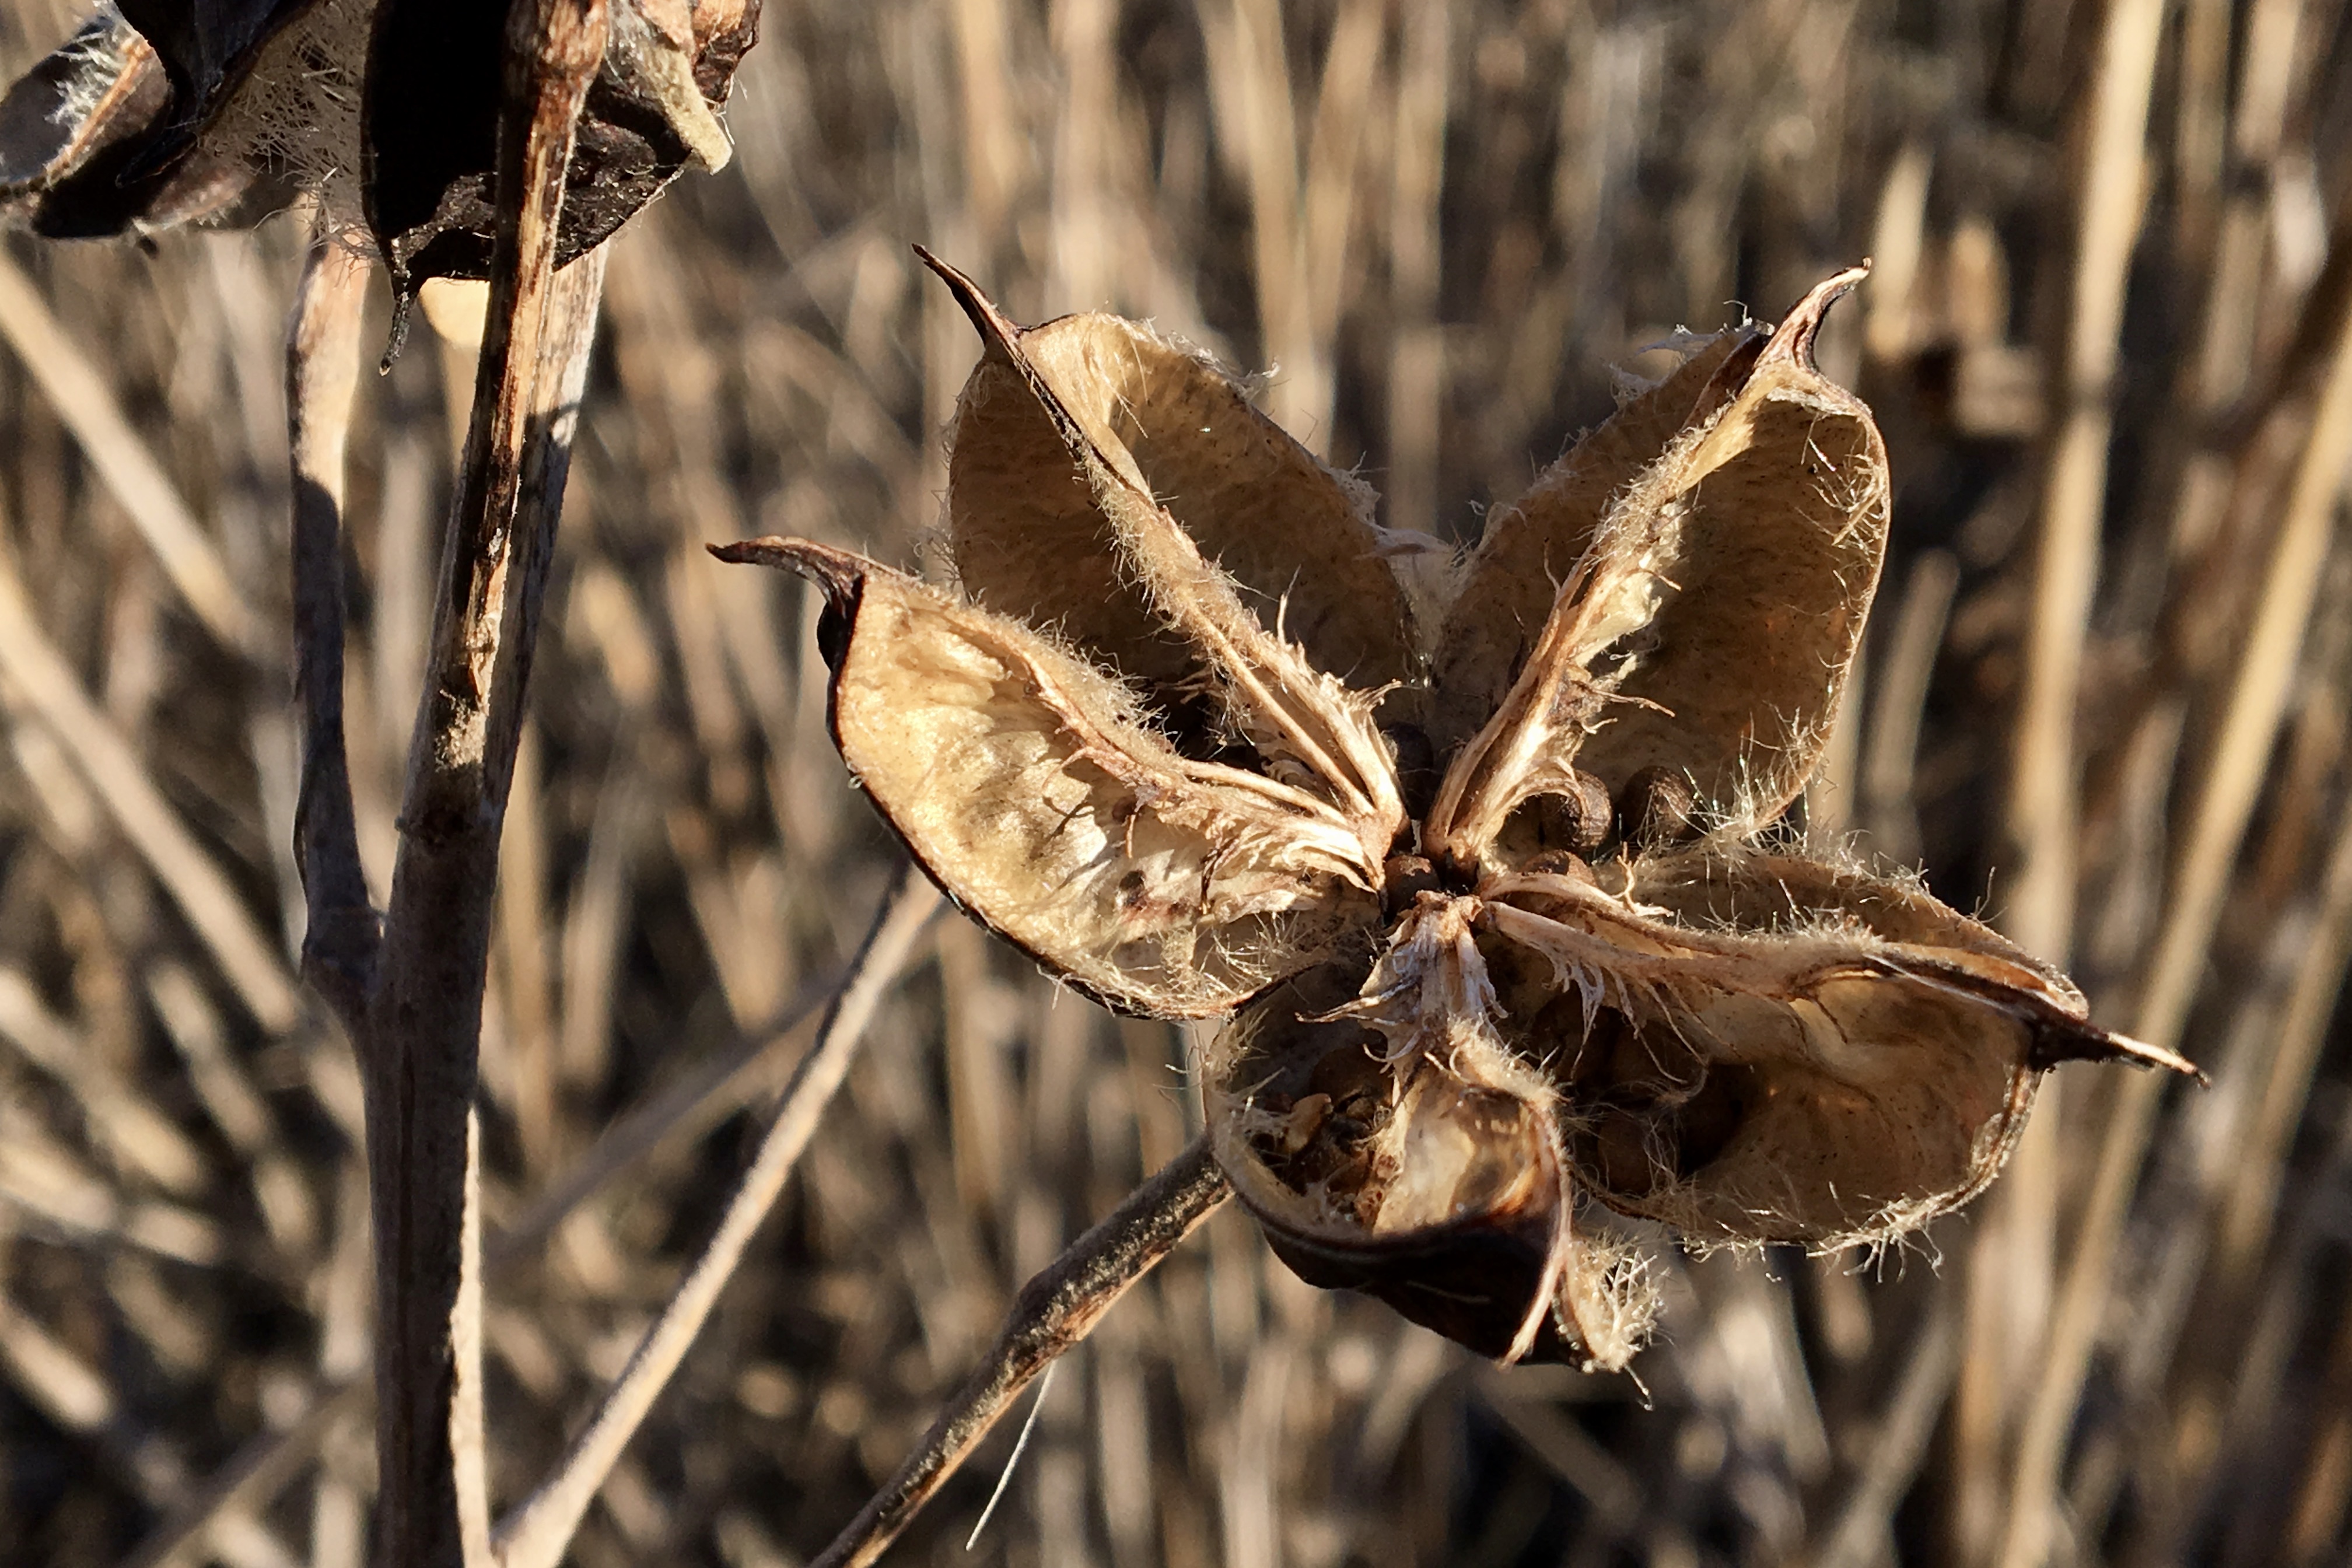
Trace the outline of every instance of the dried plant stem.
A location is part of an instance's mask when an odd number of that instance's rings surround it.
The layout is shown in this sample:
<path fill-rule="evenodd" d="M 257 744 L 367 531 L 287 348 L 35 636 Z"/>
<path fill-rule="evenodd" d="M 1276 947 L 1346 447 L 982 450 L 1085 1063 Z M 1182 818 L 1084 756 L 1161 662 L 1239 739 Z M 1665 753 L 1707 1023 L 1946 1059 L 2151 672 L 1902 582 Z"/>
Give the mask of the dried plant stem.
<path fill-rule="evenodd" d="M 192 1568 L 213 1559 L 215 1522 L 241 1511 L 253 1515 L 266 1514 L 276 1497 L 299 1475 L 327 1435 L 342 1421 L 362 1419 L 369 1389 L 356 1383 L 321 1394 L 294 1426 L 252 1438 L 122 1562 L 120 1568 Z"/>
<path fill-rule="evenodd" d="M 302 954 L 304 973 L 354 1035 L 379 935 L 360 859 L 344 734 L 342 681 L 346 621 L 341 558 L 345 447 L 362 349 L 360 336 L 368 267 L 355 256 L 331 243 L 316 243 L 307 261 L 288 327 L 286 375 L 292 473 L 291 574 L 296 652 L 296 691 L 304 739 L 293 850 L 304 887 L 307 918 Z"/>
<path fill-rule="evenodd" d="M 1595 1533 L 1609 1539 L 1621 1538 L 1640 1521 L 1643 1500 L 1641 1480 L 1620 1459 L 1555 1403 L 1514 1393 L 1508 1368 L 1480 1366 L 1474 1374 L 1484 1403 L 1519 1442 L 1586 1500 L 1595 1513 Z"/>
<path fill-rule="evenodd" d="M 485 1280 L 495 1284 L 537 1254 L 537 1248 L 580 1204 L 660 1143 L 710 1126 L 743 1100 L 774 1068 L 755 1067 L 761 1058 L 781 1050 L 802 1030 L 803 1015 L 823 1006 L 829 1020 L 842 1010 L 844 989 L 861 976 L 876 973 L 869 964 L 844 975 L 786 1011 L 776 1024 L 616 1121 L 566 1175 L 509 1225 L 486 1240 L 482 1248 Z M 314 1409 L 333 1411 L 331 1419 L 305 1418 L 292 1428 L 256 1436 L 205 1483 L 201 1491 L 149 1536 L 126 1563 L 126 1568 L 152 1568 L 198 1562 L 215 1519 L 232 1509 L 265 1511 L 341 1418 L 362 1418 L 373 1390 L 366 1383 L 328 1382 Z"/>
<path fill-rule="evenodd" d="M 1246 174 L 1264 352 L 1282 368 L 1282 379 L 1269 391 L 1269 406 L 1276 417 L 1318 447 L 1327 437 L 1332 395 L 1328 357 L 1313 336 L 1298 225 L 1300 187 L 1297 128 L 1280 7 L 1273 0 L 1232 0 L 1210 36 L 1222 42 L 1232 93 L 1223 109 L 1232 121 L 1218 129 Z"/>
<path fill-rule="evenodd" d="M 2315 928 L 2308 936 L 2253 1104 L 2247 1111 L 2240 1142 L 2243 1152 L 2226 1183 L 2214 1226 L 2215 1258 L 2209 1266 L 2210 1279 L 2235 1289 L 2252 1282 L 2279 1217 L 2279 1202 L 2296 1124 L 2305 1106 L 2352 957 L 2352 821 L 2338 828 Z"/>
<path fill-rule="evenodd" d="M 89 696 L 69 660 L 43 630 L 13 570 L 0 563 L 0 670 L 82 773 L 91 791 L 181 911 L 250 1013 L 273 1036 L 292 1030 L 304 1010 L 300 993 L 271 939 L 254 920 L 231 882 L 160 791 L 134 747 Z"/>
<path fill-rule="evenodd" d="M 2352 450 L 2352 310 L 2339 309 L 2333 353 L 2255 602 L 2254 619 L 2240 648 L 2220 727 L 2193 800 L 2188 833 L 2168 890 L 2164 919 L 2147 966 L 2135 1034 L 2167 1049 L 2177 1044 L 2205 970 L 2204 959 L 2221 910 L 2229 878 L 2263 779 L 2294 678 L 2297 654 L 2308 626 Z M 2044 1369 L 2035 1385 L 2018 1447 L 2008 1528 L 2000 1560 L 2004 1568 L 2035 1568 L 2046 1557 L 2064 1448 L 2106 1303 L 2116 1250 L 2165 1085 L 2151 1076 L 2135 1076 L 2121 1083 L 2103 1140 L 2074 1252 L 2051 1326 Z"/>
<path fill-rule="evenodd" d="M 1864 1568 L 1889 1556 L 1894 1517 L 1917 1473 L 1951 1387 L 1960 1353 L 1958 1313 L 1948 1306 L 1936 1311 L 1920 1330 L 1889 1399 L 1867 1457 L 1817 1551 L 1803 1556 L 1817 1568 Z"/>
<path fill-rule="evenodd" d="M 2084 164 L 2069 326 L 2059 378 L 2062 395 L 2046 475 L 2025 679 L 2008 800 L 2009 831 L 2021 856 L 2002 925 L 2012 939 L 2055 963 L 2066 961 L 2074 918 L 2079 759 L 2074 744 L 2114 420 L 2113 395 L 2128 267 L 2144 216 L 2145 149 L 2149 100 L 2165 9 L 2161 0 L 2122 0 L 2108 13 Z"/>
<path fill-rule="evenodd" d="M 1399 39 L 1396 95 L 1397 128 L 1391 168 L 1388 247 L 1395 335 L 1389 372 L 1387 420 L 1391 477 L 1387 490 L 1389 526 L 1427 531 L 1437 527 L 1438 444 L 1445 388 L 1444 338 L 1437 319 L 1443 244 L 1440 221 L 1453 17 L 1448 6 L 1421 6 L 1405 11 Z"/>
<path fill-rule="evenodd" d="M 322 934 L 318 963 L 352 1021 L 366 1093 L 371 1194 L 376 1251 L 377 1504 L 373 1561 L 436 1568 L 488 1560 L 487 1494 L 480 1443 L 478 1247 L 472 1107 L 500 825 L 519 737 L 532 647 L 602 285 L 602 253 L 553 273 L 557 217 L 578 114 L 603 58 L 607 16 L 602 0 L 516 0 L 509 19 L 488 312 L 467 441 L 440 566 L 436 616 L 401 817 L 403 836 L 380 945 L 347 908 L 356 874 L 340 833 L 348 796 L 326 803 L 335 743 L 313 729 L 304 849 L 316 857 L 311 894 L 340 923 Z M 317 727 L 340 719 L 340 705 L 321 689 L 331 658 L 322 647 L 333 601 L 316 590 L 306 656 L 306 719 Z M 303 498 L 315 545 L 331 486 Z M 296 448 L 313 463 L 331 456 L 324 426 Z"/>
<path fill-rule="evenodd" d="M 1914 564 L 1882 657 L 1872 661 L 1867 749 L 1859 763 L 1859 797 L 1865 828 L 1881 853 L 1898 864 L 1916 859 L 1920 837 L 1915 787 L 1921 731 L 1937 654 L 1942 646 L 1959 583 L 1959 565 L 1948 551 L 1924 552 Z"/>
<path fill-rule="evenodd" d="M 2009 831 L 2021 856 L 2003 926 L 2012 938 L 2053 962 L 2063 962 L 2073 920 L 2078 758 L 2073 745 L 2105 488 L 2126 279 L 2144 213 L 2145 144 L 2151 88 L 2165 9 L 2162 0 L 2121 0 L 2108 14 L 2084 168 L 2069 326 L 2060 379 L 2063 392 L 2046 476 L 2026 676 L 2008 800 Z"/>
<path fill-rule="evenodd" d="M 611 1121 L 572 1166 L 487 1238 L 485 1258 L 490 1275 L 532 1252 L 575 1207 L 652 1151 L 666 1144 L 675 1146 L 708 1131 L 745 1104 L 787 1080 L 785 1067 L 799 1070 L 796 1059 L 820 1008 L 828 1016 L 838 1006 L 842 990 L 862 972 L 852 971 L 807 988 L 770 1024 L 743 1036 L 692 1070 Z"/>
<path fill-rule="evenodd" d="M 859 1568 L 877 1560 L 1037 1374 L 1083 1339 L 1118 1300 L 1231 1194 L 1204 1132 L 1024 1287 L 982 1365 L 955 1394 L 909 1458 L 818 1560 L 813 1568 Z"/>
<path fill-rule="evenodd" d="M 2118 0 L 2106 14 L 2078 189 L 2080 204 L 2067 332 L 2057 373 L 2021 700 L 2011 753 L 2005 827 L 2019 858 L 2001 926 L 2015 942 L 2054 964 L 2068 963 L 2075 912 L 2081 759 L 2074 742 L 2115 418 L 2114 389 L 2129 264 L 2145 216 L 2146 145 L 2152 86 L 2166 12 L 2163 0 Z M 2058 1188 L 2058 1106 L 2053 1094 L 2021 1140 L 1973 1257 L 1956 1418 L 1958 1514 L 1964 1556 L 1979 1560 L 1993 1544 L 2007 1434 L 2021 1400 L 2020 1384 L 2052 1292 Z"/>
<path fill-rule="evenodd" d="M 1358 174 L 1365 159 L 1366 122 L 1378 98 L 1375 88 L 1385 44 L 1385 7 L 1377 0 L 1345 0 L 1334 19 L 1323 62 L 1307 159 L 1300 222 L 1308 338 L 1321 364 L 1332 365 L 1345 287 L 1348 245 L 1356 225 Z M 1328 448 L 1337 373 L 1326 370 L 1320 405 L 1301 408 L 1319 443 Z"/>
<path fill-rule="evenodd" d="M 757 1229 L 769 1214 L 845 1077 L 874 1014 L 941 900 L 937 889 L 909 864 L 900 873 L 820 1033 L 818 1043 L 797 1068 L 749 1170 L 729 1203 L 714 1235 L 645 1335 L 585 1429 L 575 1438 L 552 1478 L 502 1523 L 495 1544 L 500 1568 L 555 1568 L 590 1503 L 700 1329 Z"/>
<path fill-rule="evenodd" d="M 2241 1081 L 2223 1089 L 2224 1104 L 2234 1101 L 2230 1145 L 2241 1152 L 2217 1179 L 2195 1244 L 2202 1253 L 2201 1276 L 2189 1321 L 2253 1325 L 2275 1311 L 2284 1257 L 2297 1251 L 2297 1226 L 2288 1222 L 2274 1260 L 2265 1268 L 2281 1219 L 2279 1199 L 2296 1119 L 2303 1113 L 2352 951 L 2352 823 L 2335 826 L 2335 845 L 2310 921 L 2281 922 L 2271 944 L 2293 961 L 2284 1008 L 2252 1016 L 2253 1030 L 2240 1028 L 2223 1071 Z M 2182 1555 L 2182 1537 L 2210 1502 L 2210 1477 L 2199 1485 L 2198 1467 L 2177 1458 L 2256 1441 L 2251 1412 L 2273 1406 L 2280 1372 L 2272 1334 L 2200 1335 L 2173 1347 L 2168 1422 L 2147 1437 L 2173 1489 L 2143 1532 L 2139 1562 L 2175 1561 Z M 2105 1520 L 2102 1510 L 2083 1511 L 2086 1522 Z"/>
<path fill-rule="evenodd" d="M 193 615 L 223 647 L 239 655 L 253 657 L 262 645 L 258 619 L 238 592 L 221 556 L 161 465 L 146 448 L 89 357 L 62 327 L 22 271 L 0 257 L 0 331 L 89 458 L 99 478 L 124 510 Z"/>

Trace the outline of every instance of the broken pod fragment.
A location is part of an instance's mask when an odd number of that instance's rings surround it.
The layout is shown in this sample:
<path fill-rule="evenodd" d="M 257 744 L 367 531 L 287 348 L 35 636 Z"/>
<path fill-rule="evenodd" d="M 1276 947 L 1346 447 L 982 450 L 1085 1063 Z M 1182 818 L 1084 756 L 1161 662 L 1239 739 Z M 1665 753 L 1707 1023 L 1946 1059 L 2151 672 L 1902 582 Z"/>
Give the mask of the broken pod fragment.
<path fill-rule="evenodd" d="M 509 6 L 476 0 L 125 0 L 101 8 L 67 42 L 0 96 L 0 218 L 56 238 L 154 234 L 188 223 L 249 226 L 306 192 L 318 199 L 329 231 L 385 260 L 404 300 L 431 277 L 486 278 L 496 224 L 493 204 L 499 117 L 508 90 Z M 760 0 L 610 0 L 603 58 L 578 122 L 558 226 L 558 266 L 594 247 L 688 167 L 718 168 L 731 152 L 717 113 L 757 32 Z"/>
<path fill-rule="evenodd" d="M 1312 1283 L 1360 1289 L 1484 1354 L 1622 1369 L 1645 1341 L 1654 1311 L 1648 1239 L 1836 1247 L 1886 1240 L 1969 1199 L 1998 1173 L 2045 1069 L 2066 1058 L 2189 1064 L 2099 1028 L 2065 979 L 1906 879 L 1788 853 L 1767 832 L 1811 777 L 1875 587 L 1888 520 L 1885 448 L 1866 407 L 1817 370 L 1811 346 L 1825 310 L 1862 273 L 1831 278 L 1771 331 L 1748 324 L 1689 343 L 1683 364 L 1587 437 L 1489 526 L 1442 602 L 1406 594 L 1391 563 L 1442 548 L 1377 526 L 1370 494 L 1294 443 L 1206 358 L 1142 325 L 1097 313 L 1016 327 L 963 276 L 926 255 L 979 329 L 982 349 L 954 421 L 944 542 L 952 588 L 806 540 L 747 541 L 715 553 L 793 569 L 822 588 L 835 742 L 878 811 L 947 892 L 1055 975 L 1123 1012 L 1224 1022 L 1199 1062 L 1216 1159 L 1284 1261 Z"/>

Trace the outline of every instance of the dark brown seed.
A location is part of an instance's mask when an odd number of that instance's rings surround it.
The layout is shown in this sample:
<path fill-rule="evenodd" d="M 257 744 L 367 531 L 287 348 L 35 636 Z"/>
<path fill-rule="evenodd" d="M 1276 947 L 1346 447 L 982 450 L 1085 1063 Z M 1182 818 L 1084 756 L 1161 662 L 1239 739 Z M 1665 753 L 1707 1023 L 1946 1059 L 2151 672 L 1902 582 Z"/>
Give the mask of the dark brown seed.
<path fill-rule="evenodd" d="M 1407 816 L 1417 819 L 1426 815 L 1441 781 L 1434 748 L 1425 730 L 1416 724 L 1401 722 L 1382 725 L 1380 730 L 1391 753 Z"/>
<path fill-rule="evenodd" d="M 1617 799 L 1618 831 L 1628 847 L 1638 852 L 1687 842 L 1700 836 L 1700 828 L 1695 818 L 1696 794 L 1685 776 L 1659 765 L 1638 769 L 1626 782 Z"/>
<path fill-rule="evenodd" d="M 1549 849 L 1533 856 L 1520 869 L 1523 874 L 1559 877 L 1587 884 L 1592 884 L 1596 879 L 1589 863 L 1578 854 L 1563 849 Z"/>
<path fill-rule="evenodd" d="M 1391 916 L 1412 908 L 1421 893 L 1440 891 L 1441 881 L 1434 866 L 1428 858 L 1416 855 L 1402 854 L 1390 857 L 1384 863 L 1383 871 L 1385 888 L 1384 907 Z"/>
<path fill-rule="evenodd" d="M 1600 778 L 1580 770 L 1573 770 L 1570 786 L 1563 791 L 1541 793 L 1528 803 L 1534 813 L 1539 841 L 1548 849 L 1564 849 L 1580 856 L 1589 856 L 1605 842 L 1612 827 L 1613 808 L 1607 787 Z"/>

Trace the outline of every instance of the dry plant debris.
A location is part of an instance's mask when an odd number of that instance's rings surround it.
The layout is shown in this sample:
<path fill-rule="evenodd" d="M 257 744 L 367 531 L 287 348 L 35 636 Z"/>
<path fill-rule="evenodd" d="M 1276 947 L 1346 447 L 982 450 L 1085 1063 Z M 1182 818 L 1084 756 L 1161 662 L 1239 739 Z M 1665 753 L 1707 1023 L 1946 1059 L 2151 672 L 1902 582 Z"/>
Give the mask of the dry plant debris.
<path fill-rule="evenodd" d="M 1466 570 L 1413 598 L 1391 563 L 1445 551 L 1372 522 L 1372 496 L 1293 442 L 1206 358 L 1140 324 L 1094 313 L 1018 328 L 963 275 L 928 256 L 984 342 L 952 424 L 946 538 L 960 592 L 810 541 L 770 538 L 717 552 L 799 572 L 824 590 L 835 741 L 875 806 L 950 896 L 1059 977 L 1118 1010 L 1161 1018 L 1231 1017 L 1201 1062 L 1216 1159 L 1285 1261 L 1312 1284 L 1358 1288 L 1485 1355 L 1622 1371 L 1645 1342 L 1656 1310 L 1646 1256 L 1612 1220 L 1654 1220 L 1695 1245 L 1794 1243 L 1822 1251 L 1888 1240 L 1968 1200 L 1994 1177 L 2021 1129 L 2042 1072 L 2066 1058 L 2193 1068 L 2175 1054 L 2102 1029 L 2063 976 L 1911 884 L 1789 851 L 1769 832 L 1812 775 L 1879 577 L 1889 500 L 1885 447 L 1867 409 L 1813 363 L 1822 317 L 1864 271 L 1822 282 L 1770 332 L 1751 324 L 1685 344 L 1681 367 L 1633 398 L 1492 522 Z"/>
<path fill-rule="evenodd" d="M 496 218 L 492 198 L 506 6 L 472 0 L 236 0 L 194 7 L 171 0 L 127 0 L 99 14 L 0 99 L 0 209 L 41 235 L 79 237 L 160 232 L 185 222 L 250 223 L 285 205 L 299 189 L 320 200 L 333 230 L 386 262 L 405 294 L 433 277 L 488 278 Z M 685 169 L 722 167 L 732 148 L 715 114 L 757 32 L 760 0 L 625 0 L 612 5 L 611 37 L 575 134 L 556 255 L 559 267 L 595 247 Z"/>

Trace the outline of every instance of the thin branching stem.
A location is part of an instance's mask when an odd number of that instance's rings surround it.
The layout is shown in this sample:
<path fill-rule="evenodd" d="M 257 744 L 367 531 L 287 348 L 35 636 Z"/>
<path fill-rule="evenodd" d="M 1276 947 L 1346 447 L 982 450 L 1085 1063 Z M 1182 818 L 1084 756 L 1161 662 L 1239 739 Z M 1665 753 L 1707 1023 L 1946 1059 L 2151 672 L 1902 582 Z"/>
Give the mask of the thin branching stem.
<path fill-rule="evenodd" d="M 291 564 L 297 698 L 302 728 L 301 783 L 296 814 L 295 851 L 308 909 L 302 955 L 304 976 L 329 1001 L 348 1030 L 355 1034 L 381 938 L 361 864 L 345 742 L 342 684 L 346 614 L 341 561 L 347 436 L 362 346 L 360 337 L 368 268 L 362 258 L 331 241 L 317 242 L 307 261 L 287 331 L 287 384 L 292 475 Z"/>
<path fill-rule="evenodd" d="M 700 1330 L 753 1236 L 771 1210 L 847 1072 L 872 1017 L 941 900 L 937 889 L 909 865 L 902 869 L 822 1029 L 816 1045 L 796 1068 L 757 1153 L 730 1202 L 711 1239 L 637 1346 L 625 1367 L 548 1482 L 503 1522 L 495 1547 L 499 1568 L 555 1568 L 587 1508 Z"/>
<path fill-rule="evenodd" d="M 825 1038 L 835 1037 L 845 993 L 854 982 L 887 979 L 869 958 L 786 1008 L 771 1025 L 721 1053 L 706 1068 L 657 1093 L 620 1119 L 530 1209 L 483 1242 L 482 1261 L 486 1283 L 498 1284 L 540 1255 L 540 1247 L 579 1205 L 662 1143 L 713 1124 L 752 1092 L 751 1084 L 781 1071 L 781 1064 L 761 1068 L 759 1058 L 786 1050 L 815 1020 L 806 1016 L 824 1010 Z M 200 1561 L 215 1521 L 233 1510 L 265 1510 L 298 1474 L 338 1420 L 366 1418 L 372 1390 L 366 1384 L 330 1384 L 313 1393 L 313 1412 L 332 1408 L 333 1420 L 306 1416 L 291 1428 L 265 1432 L 248 1441 L 125 1560 L 125 1568 L 158 1568 Z"/>
<path fill-rule="evenodd" d="M 203 1484 L 130 1554 L 119 1560 L 119 1568 L 192 1568 L 213 1560 L 215 1525 L 234 1513 L 265 1514 L 280 1492 L 302 1473 L 331 1432 L 345 1421 L 363 1421 L 370 1391 L 364 1384 L 355 1383 L 317 1394 L 310 1406 L 294 1426 L 249 1441 L 204 1480 Z"/>
<path fill-rule="evenodd" d="M 877 1560 L 1039 1373 L 1082 1341 L 1114 1303 L 1231 1195 L 1231 1189 L 1203 1133 L 1023 1288 L 982 1365 L 954 1395 L 908 1458 L 819 1558 L 814 1568 L 859 1568 Z"/>

